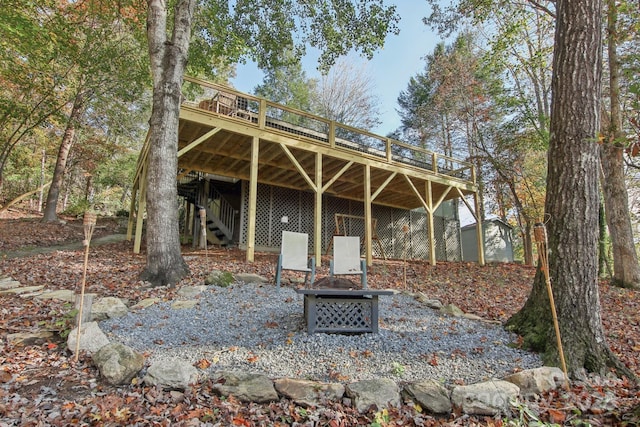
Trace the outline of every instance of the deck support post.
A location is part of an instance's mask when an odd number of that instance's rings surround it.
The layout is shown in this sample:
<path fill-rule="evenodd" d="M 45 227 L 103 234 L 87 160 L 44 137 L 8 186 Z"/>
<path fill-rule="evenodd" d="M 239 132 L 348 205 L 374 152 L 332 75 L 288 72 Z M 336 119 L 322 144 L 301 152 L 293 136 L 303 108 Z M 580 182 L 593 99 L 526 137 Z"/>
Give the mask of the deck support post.
<path fill-rule="evenodd" d="M 318 151 L 316 154 L 315 177 L 315 194 L 314 217 L 314 249 L 316 266 L 321 267 L 322 245 L 322 205 L 323 185 L 322 178 L 323 174 L 322 167 L 322 154 Z"/>
<path fill-rule="evenodd" d="M 430 180 L 428 180 L 425 185 L 426 187 L 426 200 L 427 206 L 426 208 L 428 216 L 428 228 L 429 250 L 429 259 L 430 265 L 435 266 L 436 264 L 435 232 L 434 227 L 434 221 L 433 217 L 434 213 L 434 209 L 432 191 L 432 184 Z"/>
<path fill-rule="evenodd" d="M 135 221 L 134 216 L 134 212 L 136 208 L 136 198 L 138 194 L 138 186 L 134 184 L 132 190 L 131 199 L 128 218 L 126 240 L 131 241 L 133 234 L 134 223 Z"/>
<path fill-rule="evenodd" d="M 144 215 L 146 208 L 147 174 L 147 169 L 146 164 L 142 167 L 141 176 L 139 183 L 139 188 L 138 205 L 136 221 L 135 232 L 134 247 L 133 252 L 137 254 L 140 253 L 142 236 Z"/>
<path fill-rule="evenodd" d="M 372 209 L 371 205 L 372 201 L 371 188 L 371 169 L 369 164 L 365 164 L 364 177 L 364 196 L 365 230 L 365 257 L 367 266 L 371 266 L 373 258 L 372 253 Z"/>
<path fill-rule="evenodd" d="M 247 239 L 246 262 L 254 262 L 255 246 L 256 222 L 257 200 L 258 167 L 259 151 L 259 138 L 255 135 L 252 140 L 249 189 L 249 201 L 248 224 Z"/>
<path fill-rule="evenodd" d="M 484 248 L 484 237 L 482 221 L 480 217 L 480 208 L 479 199 L 477 191 L 473 193 L 476 222 L 477 244 L 478 257 L 478 261 L 479 265 L 483 266 L 485 265 Z"/>
<path fill-rule="evenodd" d="M 464 195 L 459 188 L 455 188 L 461 199 L 466 206 L 470 213 L 472 214 L 476 221 L 476 232 L 477 240 L 478 258 L 478 262 L 481 266 L 485 265 L 484 248 L 484 235 L 482 227 L 482 221 L 480 217 L 480 209 L 479 198 L 476 190 L 473 194 L 474 200 L 474 207 L 472 208 L 469 203 L 465 198 Z"/>

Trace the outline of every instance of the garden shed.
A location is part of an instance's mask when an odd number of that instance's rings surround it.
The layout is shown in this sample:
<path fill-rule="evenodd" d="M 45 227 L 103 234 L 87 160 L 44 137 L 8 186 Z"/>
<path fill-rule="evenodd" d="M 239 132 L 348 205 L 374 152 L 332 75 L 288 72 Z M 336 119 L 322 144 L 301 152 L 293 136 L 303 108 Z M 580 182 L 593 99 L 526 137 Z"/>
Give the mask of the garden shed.
<path fill-rule="evenodd" d="M 512 231 L 512 227 L 501 219 L 496 218 L 487 220 L 482 223 L 482 228 L 484 248 L 484 256 L 486 262 L 514 262 L 514 253 Z M 461 236 L 463 256 L 462 257 L 464 261 L 476 262 L 478 259 L 477 228 L 475 223 L 462 227 Z"/>

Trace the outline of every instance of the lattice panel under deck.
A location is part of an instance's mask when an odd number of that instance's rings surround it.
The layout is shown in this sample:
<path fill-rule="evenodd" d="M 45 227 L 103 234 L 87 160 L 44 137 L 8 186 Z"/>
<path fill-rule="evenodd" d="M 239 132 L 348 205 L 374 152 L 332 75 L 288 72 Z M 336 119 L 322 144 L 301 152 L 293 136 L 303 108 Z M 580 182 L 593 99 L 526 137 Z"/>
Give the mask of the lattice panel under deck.
<path fill-rule="evenodd" d="M 325 298 L 318 298 L 316 304 L 316 321 L 315 330 L 319 331 L 323 330 L 341 332 L 359 332 L 371 330 L 373 326 L 371 317 L 372 309 L 372 300 L 368 298 L 358 299 L 352 299 L 348 301 Z"/>

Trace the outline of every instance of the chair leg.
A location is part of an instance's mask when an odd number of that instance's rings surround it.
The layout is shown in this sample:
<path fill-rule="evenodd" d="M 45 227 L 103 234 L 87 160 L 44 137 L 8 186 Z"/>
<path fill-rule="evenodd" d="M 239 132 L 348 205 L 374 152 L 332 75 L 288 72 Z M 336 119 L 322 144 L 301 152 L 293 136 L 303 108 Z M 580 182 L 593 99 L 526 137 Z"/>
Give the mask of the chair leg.
<path fill-rule="evenodd" d="M 367 269 L 366 260 L 362 259 L 361 262 L 361 267 L 362 275 L 361 279 L 362 283 L 362 287 L 363 289 L 367 289 L 367 274 L 366 267 Z"/>
<path fill-rule="evenodd" d="M 278 257 L 276 271 L 276 283 L 278 290 L 280 287 L 282 270 L 282 255 L 281 253 Z"/>
<path fill-rule="evenodd" d="M 315 257 L 311 257 L 309 261 L 308 267 L 309 267 L 311 275 L 310 285 L 312 286 L 315 281 Z M 306 284 L 306 279 L 307 275 L 305 275 L 305 286 Z"/>

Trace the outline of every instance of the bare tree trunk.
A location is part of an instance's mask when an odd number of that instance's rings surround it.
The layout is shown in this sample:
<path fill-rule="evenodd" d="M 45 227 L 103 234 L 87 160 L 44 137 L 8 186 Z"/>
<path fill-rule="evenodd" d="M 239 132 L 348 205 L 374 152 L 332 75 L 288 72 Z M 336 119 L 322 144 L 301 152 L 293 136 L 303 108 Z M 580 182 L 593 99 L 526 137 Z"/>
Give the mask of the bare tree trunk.
<path fill-rule="evenodd" d="M 598 274 L 600 278 L 611 278 L 612 274 L 610 266 L 608 250 L 608 237 L 605 214 L 604 201 L 600 199 L 599 208 L 599 215 L 598 224 L 599 228 L 598 251 L 599 261 Z"/>
<path fill-rule="evenodd" d="M 83 96 L 80 92 L 76 96 L 62 140 L 59 149 L 51 185 L 48 192 L 43 218 L 43 222 L 54 222 L 58 220 L 57 215 L 57 208 L 60 191 L 61 190 L 66 168 L 68 156 L 74 141 L 76 124 L 82 112 L 83 100 Z"/>
<path fill-rule="evenodd" d="M 602 168 L 602 178 L 601 183 L 604 196 L 607 223 L 611 240 L 614 268 L 612 283 L 617 286 L 640 289 L 640 268 L 633 238 L 633 234 L 628 204 L 628 196 L 624 172 L 625 163 L 623 157 L 625 137 L 622 128 L 622 116 L 619 95 L 620 91 L 619 84 L 620 69 L 617 53 L 617 15 L 616 2 L 612 0 L 607 0 L 608 10 L 608 48 L 610 99 L 610 116 L 609 127 L 605 131 L 609 138 L 601 146 L 600 152 Z"/>
<path fill-rule="evenodd" d="M 602 374 L 611 366 L 628 375 L 633 375 L 619 361 L 607 346 L 602 323 L 597 277 L 598 263 L 598 146 L 596 139 L 599 123 L 602 69 L 602 47 L 601 32 L 602 0 L 558 0 L 552 84 L 551 135 L 548 157 L 548 168 L 546 202 L 550 274 L 568 369 L 572 377 L 582 377 L 585 370 Z M 554 333 L 545 281 L 539 269 L 530 295 L 524 307 L 507 322 L 509 326 L 525 337 L 525 344 L 544 351 L 544 362 L 559 365 L 559 355 Z"/>
<path fill-rule="evenodd" d="M 45 173 L 46 151 L 45 149 L 42 149 L 41 167 L 40 182 L 40 187 L 38 203 L 38 212 L 40 213 L 42 212 L 44 195 L 44 187 Z"/>
<path fill-rule="evenodd" d="M 85 201 L 91 204 L 93 203 L 94 196 L 93 175 L 88 175 L 87 178 L 85 188 Z"/>
<path fill-rule="evenodd" d="M 532 223 L 526 218 L 522 235 L 524 255 L 524 261 L 525 265 L 533 265 L 533 252 L 532 229 Z"/>
<path fill-rule="evenodd" d="M 153 79 L 153 104 L 150 122 L 150 148 L 148 161 L 147 222 L 146 232 L 147 248 L 147 266 L 140 277 L 157 286 L 168 285 L 173 286 L 188 273 L 188 268 L 181 255 L 179 234 L 177 181 L 176 176 L 177 166 L 178 130 L 181 89 L 186 62 L 192 21 L 195 5 L 195 0 L 180 0 L 176 3 L 172 38 L 170 43 L 167 39 L 166 28 L 167 11 L 164 2 L 159 0 L 148 0 L 147 32 Z"/>

